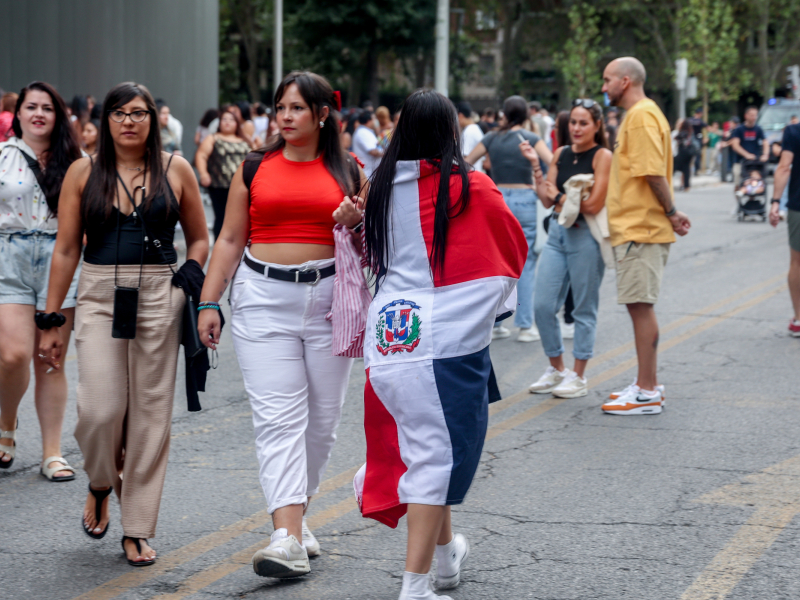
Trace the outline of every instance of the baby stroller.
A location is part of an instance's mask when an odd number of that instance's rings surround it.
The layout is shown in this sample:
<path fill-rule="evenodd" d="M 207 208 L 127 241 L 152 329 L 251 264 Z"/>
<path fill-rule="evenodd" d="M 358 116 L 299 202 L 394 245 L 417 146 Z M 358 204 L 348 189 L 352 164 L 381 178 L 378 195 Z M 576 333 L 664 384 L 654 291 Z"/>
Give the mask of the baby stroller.
<path fill-rule="evenodd" d="M 735 192 L 738 205 L 737 218 L 739 222 L 743 221 L 749 216 L 756 217 L 760 216 L 762 221 L 766 221 L 768 204 L 766 182 L 766 165 L 758 160 L 746 160 L 742 162 L 741 175 L 741 185 Z M 757 178 L 752 177 L 753 172 L 758 174 Z"/>

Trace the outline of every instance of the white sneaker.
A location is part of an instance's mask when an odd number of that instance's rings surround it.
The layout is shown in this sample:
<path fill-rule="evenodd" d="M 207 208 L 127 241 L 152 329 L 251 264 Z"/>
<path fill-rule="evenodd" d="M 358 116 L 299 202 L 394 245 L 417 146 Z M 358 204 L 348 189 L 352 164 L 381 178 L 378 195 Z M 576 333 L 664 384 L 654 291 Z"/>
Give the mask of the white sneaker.
<path fill-rule="evenodd" d="M 458 586 L 460 579 L 460 572 L 463 565 L 469 556 L 470 552 L 470 547 L 467 539 L 461 534 L 455 534 L 453 539 L 449 544 L 442 546 L 436 545 L 435 553 L 437 560 L 437 570 L 436 585 L 437 589 L 452 589 Z"/>
<path fill-rule="evenodd" d="M 574 371 L 569 371 L 564 379 L 557 387 L 552 390 L 552 394 L 557 397 L 564 398 L 576 398 L 588 395 L 588 387 L 587 378 L 578 376 Z"/>
<path fill-rule="evenodd" d="M 308 527 L 306 519 L 303 517 L 302 526 L 302 545 L 306 550 L 309 557 L 315 557 L 321 554 L 320 544 Z"/>
<path fill-rule="evenodd" d="M 287 529 L 281 528 L 272 533 L 270 545 L 254 554 L 252 561 L 254 570 L 256 574 L 263 577 L 286 578 L 298 577 L 310 573 L 310 566 L 307 551 L 293 535 L 288 535 Z"/>
<path fill-rule="evenodd" d="M 433 592 L 428 574 L 420 574 L 408 572 L 404 572 L 403 579 L 403 583 L 400 595 L 400 600 L 453 600 L 448 596 L 438 596 Z"/>
<path fill-rule="evenodd" d="M 662 412 L 662 400 L 660 391 L 647 391 L 643 390 L 636 385 L 631 385 L 628 390 L 616 399 L 606 403 L 601 408 L 606 414 L 626 415 L 658 414 Z"/>
<path fill-rule="evenodd" d="M 561 384 L 569 372 L 568 368 L 561 372 L 549 365 L 544 374 L 534 383 L 529 388 L 529 393 L 548 394 L 560 384 Z"/>
<path fill-rule="evenodd" d="M 560 326 L 562 339 L 574 339 L 575 323 L 569 323 L 561 322 Z"/>
<path fill-rule="evenodd" d="M 628 386 L 621 391 L 613 392 L 609 395 L 609 399 L 614 400 L 618 398 L 622 395 L 628 393 L 631 388 L 637 385 L 637 378 L 634 378 L 633 382 Z M 662 404 L 662 408 L 665 407 L 666 402 L 665 393 L 665 385 L 657 385 L 655 389 L 660 392 L 661 396 Z"/>
<path fill-rule="evenodd" d="M 538 341 L 541 339 L 540 334 L 536 326 L 534 325 L 529 328 L 521 328 L 518 335 L 517 340 L 519 342 L 523 342 L 525 343 Z"/>
<path fill-rule="evenodd" d="M 493 327 L 492 332 L 492 340 L 499 339 L 504 339 L 510 337 L 511 333 L 509 329 L 501 325 L 501 326 L 497 327 Z"/>

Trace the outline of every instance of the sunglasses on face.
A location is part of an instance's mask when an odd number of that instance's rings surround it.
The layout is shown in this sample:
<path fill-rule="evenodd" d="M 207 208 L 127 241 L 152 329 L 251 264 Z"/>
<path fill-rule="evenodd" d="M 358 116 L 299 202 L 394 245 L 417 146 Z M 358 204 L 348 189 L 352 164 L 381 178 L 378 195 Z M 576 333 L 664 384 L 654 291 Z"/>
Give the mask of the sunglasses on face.
<path fill-rule="evenodd" d="M 572 107 L 584 107 L 582 108 L 590 109 L 598 103 L 592 99 L 588 99 L 576 98 L 572 103 Z"/>

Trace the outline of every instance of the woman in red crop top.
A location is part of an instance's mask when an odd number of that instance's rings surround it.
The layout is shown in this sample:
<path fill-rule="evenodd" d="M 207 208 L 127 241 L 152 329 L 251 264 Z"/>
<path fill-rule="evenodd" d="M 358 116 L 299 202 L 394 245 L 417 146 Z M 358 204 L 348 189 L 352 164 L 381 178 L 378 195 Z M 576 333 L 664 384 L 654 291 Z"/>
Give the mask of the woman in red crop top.
<path fill-rule="evenodd" d="M 308 557 L 320 554 L 319 544 L 305 525 L 304 516 L 310 497 L 316 494 L 334 443 L 353 359 L 332 355 L 332 323 L 325 318 L 331 309 L 335 266 L 333 229 L 337 222 L 351 228 L 361 223 L 361 200 L 355 197 L 356 189 L 366 186 L 366 179 L 348 154 L 342 150 L 339 138 L 338 98 L 326 80 L 316 74 L 294 72 L 287 76 L 275 92 L 275 110 L 280 136 L 260 152 L 251 153 L 232 179 L 223 227 L 215 246 L 201 296 L 199 323 L 200 337 L 209 348 L 216 348 L 220 334 L 219 301 L 231 280 L 230 304 L 233 340 L 253 414 L 261 482 L 275 529 L 269 546 L 257 552 L 252 562 L 258 576 L 293 577 L 310 572 Z M 248 185 L 243 173 L 256 165 L 249 161 L 257 161 L 257 170 Z"/>

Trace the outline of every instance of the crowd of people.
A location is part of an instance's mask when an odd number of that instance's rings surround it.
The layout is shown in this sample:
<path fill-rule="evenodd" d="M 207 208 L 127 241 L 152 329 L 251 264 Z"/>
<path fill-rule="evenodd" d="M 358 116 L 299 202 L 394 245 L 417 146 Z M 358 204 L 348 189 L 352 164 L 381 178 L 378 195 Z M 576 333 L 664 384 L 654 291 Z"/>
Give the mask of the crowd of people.
<path fill-rule="evenodd" d="M 417 90 L 396 113 L 367 104 L 347 111 L 324 76 L 294 71 L 277 87 L 271 116 L 262 105 L 233 104 L 206 111 L 195 133 L 194 167 L 182 155 L 182 125 L 144 85 L 128 82 L 111 88 L 102 103 L 79 96 L 68 106 L 51 85 L 37 81 L 2 99 L 9 140 L 0 145 L 0 321 L 5 336 L 0 351 L 0 469 L 10 469 L 17 453 L 18 411 L 33 363 L 35 401 L 43 438 L 41 474 L 51 481 L 73 481 L 76 471 L 61 455 L 61 430 L 68 394 L 62 359 L 74 328 L 79 373 L 77 438 L 90 482 L 81 520 L 87 536 L 99 540 L 110 530 L 110 494 L 120 499 L 124 554 L 133 567 L 152 565 L 158 556 L 148 540 L 154 537 L 167 463 L 178 351 L 183 344 L 190 374 L 205 382 L 208 350 L 217 351 L 223 324 L 220 302 L 230 287 L 232 339 L 252 410 L 260 480 L 274 527 L 269 545 L 253 556 L 253 569 L 261 577 L 298 577 L 310 572 L 309 558 L 322 552 L 304 517 L 334 446 L 354 356 L 363 356 L 368 378 L 364 392 L 367 460 L 353 481 L 362 514 L 392 527 L 408 515 L 408 544 L 401 600 L 437 599 L 428 576 L 435 555 L 437 588 L 457 587 L 470 542 L 451 527 L 451 506 L 462 503 L 475 475 L 488 423 L 488 402 L 499 399 L 489 354 L 490 342 L 511 335 L 503 322 L 513 314 L 519 342 L 540 341 L 550 364 L 529 391 L 572 399 L 588 394 L 587 364 L 594 354 L 601 282 L 607 268 L 615 269 L 618 304 L 626 305 L 633 327 L 639 371 L 630 386 L 611 394 L 601 411 L 618 415 L 660 414 L 665 404 L 657 369 L 658 327 L 655 309 L 671 244 L 690 231 L 690 220 L 673 202 L 673 134 L 659 107 L 644 92 L 646 73 L 640 60 L 623 56 L 605 67 L 603 90 L 614 110 L 605 111 L 591 98 L 577 98 L 553 119 L 539 104 L 514 95 L 481 116 L 433 91 Z M 792 129 L 781 157 L 776 193 L 785 186 L 800 134 Z M 216 214 L 213 251 L 205 274 L 210 244 L 199 186 L 207 188 Z M 800 206 L 789 205 L 793 261 L 799 256 Z M 179 266 L 173 236 L 179 223 L 186 238 L 186 260 Z M 566 367 L 563 338 L 574 336 L 574 365 Z M 747 134 L 735 151 L 754 153 Z M 790 197 L 800 196 L 800 181 L 791 181 Z M 557 319 L 563 306 L 570 321 Z"/>

